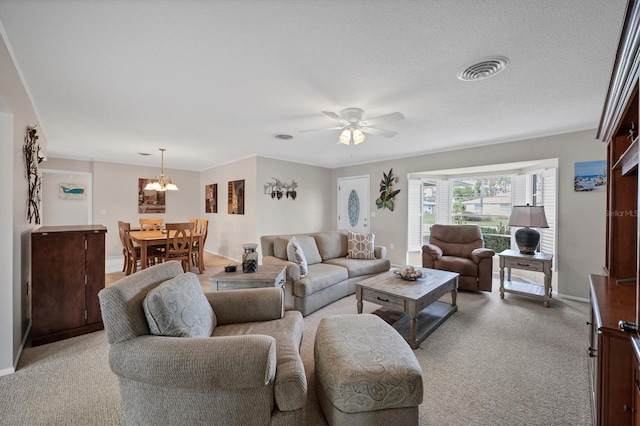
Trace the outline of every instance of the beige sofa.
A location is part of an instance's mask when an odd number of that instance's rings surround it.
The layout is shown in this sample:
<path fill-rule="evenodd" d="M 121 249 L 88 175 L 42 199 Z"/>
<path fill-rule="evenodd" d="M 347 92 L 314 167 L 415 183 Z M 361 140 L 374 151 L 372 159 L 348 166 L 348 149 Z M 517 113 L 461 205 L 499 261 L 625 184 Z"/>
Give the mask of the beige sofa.
<path fill-rule="evenodd" d="M 355 294 L 355 283 L 362 280 L 389 270 L 391 265 L 390 260 L 386 258 L 386 248 L 382 246 L 375 246 L 375 259 L 355 259 L 347 258 L 348 250 L 347 232 L 338 231 L 325 231 L 316 233 L 285 235 L 261 236 L 262 263 L 268 265 L 285 265 L 287 269 L 287 281 L 285 287 L 286 303 L 287 309 L 299 310 L 303 315 L 307 315 L 333 302 L 351 294 Z M 288 260 L 287 251 L 287 244 L 293 235 L 301 246 L 308 264 L 308 272 L 307 276 L 301 276 L 299 265 Z"/>
<path fill-rule="evenodd" d="M 302 414 L 307 396 L 307 381 L 299 351 L 303 332 L 303 319 L 299 311 L 284 312 L 283 292 L 276 288 L 265 288 L 205 293 L 206 300 L 212 307 L 217 322 L 210 337 L 172 337 L 152 335 L 142 306 L 147 294 L 161 284 L 184 274 L 180 262 L 172 261 L 159 264 L 128 276 L 100 291 L 99 296 L 103 319 L 110 346 L 109 361 L 112 370 L 118 377 L 122 393 L 120 424 L 172 424 L 177 425 L 206 424 L 297 425 L 302 423 Z"/>

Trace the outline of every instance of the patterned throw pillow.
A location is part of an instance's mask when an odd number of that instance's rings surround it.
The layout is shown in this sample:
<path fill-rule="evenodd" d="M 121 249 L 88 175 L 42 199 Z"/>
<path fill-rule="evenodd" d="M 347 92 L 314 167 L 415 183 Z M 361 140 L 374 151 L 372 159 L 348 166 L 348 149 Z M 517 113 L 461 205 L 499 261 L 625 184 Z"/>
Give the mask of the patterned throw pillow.
<path fill-rule="evenodd" d="M 375 234 L 373 233 L 365 234 L 348 231 L 348 258 L 357 259 L 375 259 L 374 244 L 374 240 Z"/>
<path fill-rule="evenodd" d="M 217 323 L 215 315 L 212 308 L 203 292 L 198 279 L 193 273 L 187 272 L 161 284 L 149 292 L 143 302 L 143 308 L 152 334 L 156 335 L 178 337 L 210 337 Z"/>
<path fill-rule="evenodd" d="M 303 276 L 307 275 L 308 271 L 308 266 L 306 258 L 299 243 L 294 236 L 289 241 L 287 247 L 287 252 L 288 260 L 298 264 L 300 269 L 300 275 Z"/>

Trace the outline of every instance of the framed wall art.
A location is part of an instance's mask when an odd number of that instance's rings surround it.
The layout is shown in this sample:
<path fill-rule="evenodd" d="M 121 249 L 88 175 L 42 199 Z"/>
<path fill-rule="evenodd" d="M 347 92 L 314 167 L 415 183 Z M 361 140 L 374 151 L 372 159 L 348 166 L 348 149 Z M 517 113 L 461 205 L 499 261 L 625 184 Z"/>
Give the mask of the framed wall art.
<path fill-rule="evenodd" d="M 66 200 L 84 200 L 87 198 L 87 194 L 86 185 L 69 183 L 60 183 L 59 186 L 59 198 Z"/>
<path fill-rule="evenodd" d="M 205 186 L 205 213 L 217 213 L 217 184 L 210 184 Z"/>
<path fill-rule="evenodd" d="M 154 214 L 161 213 L 165 213 L 165 197 L 166 193 L 164 191 L 146 190 L 144 189 L 150 179 L 144 178 L 138 178 L 138 213 L 145 214 L 150 213 Z"/>
<path fill-rule="evenodd" d="M 244 189 L 245 181 L 243 180 L 238 180 L 234 181 L 228 181 L 228 214 L 244 214 Z"/>
<path fill-rule="evenodd" d="M 574 176 L 574 192 L 579 192 L 606 191 L 607 175 L 607 164 L 606 160 L 598 160 L 600 161 L 578 162 L 575 163 Z"/>

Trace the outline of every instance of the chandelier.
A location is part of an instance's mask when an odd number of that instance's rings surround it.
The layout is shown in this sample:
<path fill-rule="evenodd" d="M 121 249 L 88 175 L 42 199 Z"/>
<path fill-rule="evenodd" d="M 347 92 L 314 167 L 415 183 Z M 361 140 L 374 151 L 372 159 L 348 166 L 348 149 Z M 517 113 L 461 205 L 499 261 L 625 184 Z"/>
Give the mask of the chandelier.
<path fill-rule="evenodd" d="M 155 179 L 151 179 L 147 184 L 144 189 L 145 190 L 163 191 L 172 190 L 178 190 L 178 188 L 173 182 L 171 178 L 164 176 L 164 166 L 163 157 L 166 150 L 165 148 L 158 148 L 161 152 L 161 172 L 160 176 Z"/>

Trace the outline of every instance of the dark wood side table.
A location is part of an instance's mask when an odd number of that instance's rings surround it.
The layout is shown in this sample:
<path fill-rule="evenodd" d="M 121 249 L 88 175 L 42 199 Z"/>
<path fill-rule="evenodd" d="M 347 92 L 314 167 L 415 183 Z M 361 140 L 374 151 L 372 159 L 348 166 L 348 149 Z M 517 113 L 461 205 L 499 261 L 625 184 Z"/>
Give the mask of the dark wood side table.
<path fill-rule="evenodd" d="M 221 291 L 239 289 L 267 287 L 276 287 L 283 288 L 286 280 L 286 267 L 277 265 L 259 265 L 257 272 L 243 273 L 240 265 L 235 272 L 227 272 L 221 271 L 210 278 L 211 288 L 212 291 Z"/>
<path fill-rule="evenodd" d="M 538 252 L 532 255 L 523 254 L 516 250 L 505 250 L 499 254 L 500 268 L 500 297 L 504 300 L 504 293 L 512 293 L 542 299 L 546 308 L 550 307 L 550 301 L 552 297 L 552 288 L 551 284 L 553 255 Z M 511 279 L 511 268 L 516 269 L 540 272 L 544 272 L 544 286 L 517 281 Z M 507 280 L 505 280 L 505 266 L 507 269 Z"/>

